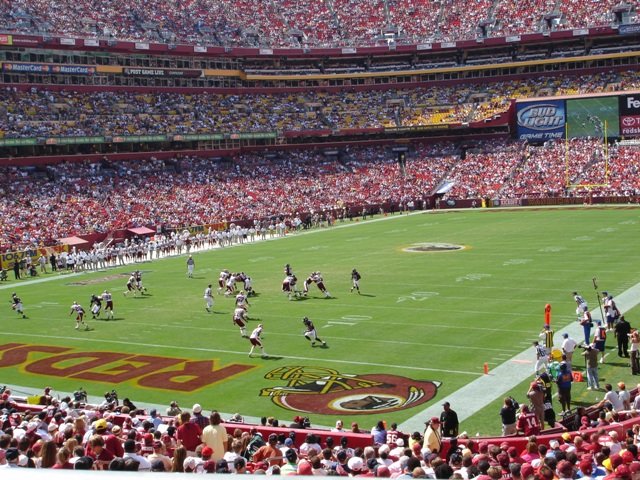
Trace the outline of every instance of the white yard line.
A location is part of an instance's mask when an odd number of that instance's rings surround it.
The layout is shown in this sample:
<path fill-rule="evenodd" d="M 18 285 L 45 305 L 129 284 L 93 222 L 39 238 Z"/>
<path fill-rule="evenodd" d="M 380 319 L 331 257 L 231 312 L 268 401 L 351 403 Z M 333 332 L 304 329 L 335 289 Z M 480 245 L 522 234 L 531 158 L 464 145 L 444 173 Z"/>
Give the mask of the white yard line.
<path fill-rule="evenodd" d="M 75 340 L 87 343 L 111 344 L 164 349 L 175 351 L 199 351 L 211 353 L 222 353 L 238 355 L 244 357 L 248 356 L 248 350 L 239 351 L 196 347 L 192 347 L 124 341 L 120 341 L 108 339 L 94 339 L 81 336 L 56 336 L 3 331 L 7 335 L 18 335 L 24 337 L 39 338 L 61 340 Z M 478 371 L 467 371 L 424 367 L 408 365 L 397 365 L 369 362 L 362 362 L 346 360 L 322 358 L 313 358 L 306 356 L 300 356 L 280 355 L 276 352 L 270 351 L 269 355 L 282 359 L 289 359 L 305 361 L 314 360 L 319 362 L 345 364 L 351 365 L 384 367 L 396 369 L 462 374 L 465 375 L 478 376 Z"/>

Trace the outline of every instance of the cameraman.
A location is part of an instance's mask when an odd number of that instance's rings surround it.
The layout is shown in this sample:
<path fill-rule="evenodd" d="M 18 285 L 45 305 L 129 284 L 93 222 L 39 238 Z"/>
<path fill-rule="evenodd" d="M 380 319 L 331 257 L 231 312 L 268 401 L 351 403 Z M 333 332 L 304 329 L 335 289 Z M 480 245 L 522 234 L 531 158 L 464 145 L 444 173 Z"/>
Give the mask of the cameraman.
<path fill-rule="evenodd" d="M 87 402 L 87 393 L 81 386 L 81 388 L 73 393 L 75 403 L 76 402 L 86 404 Z"/>
<path fill-rule="evenodd" d="M 587 375 L 588 390 L 599 390 L 598 359 L 598 351 L 595 347 L 595 344 L 590 344 L 588 345 L 584 345 L 580 348 L 583 348 L 583 352 L 582 354 L 585 358 L 586 363 L 587 367 L 586 371 Z"/>
<path fill-rule="evenodd" d="M 114 389 L 110 392 L 106 392 L 104 396 L 105 399 L 100 406 L 100 408 L 105 408 L 109 410 L 113 410 L 118 407 L 119 404 L 117 392 Z"/>

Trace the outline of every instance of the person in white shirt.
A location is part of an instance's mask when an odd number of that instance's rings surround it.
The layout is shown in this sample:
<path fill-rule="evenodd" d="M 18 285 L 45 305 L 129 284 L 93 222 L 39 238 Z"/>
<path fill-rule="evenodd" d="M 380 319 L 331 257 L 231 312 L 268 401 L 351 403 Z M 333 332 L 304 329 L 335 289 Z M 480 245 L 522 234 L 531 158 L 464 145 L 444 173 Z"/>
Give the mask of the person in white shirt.
<path fill-rule="evenodd" d="M 577 346 L 577 342 L 572 338 L 570 337 L 568 333 L 563 333 L 563 342 L 561 347 L 564 355 L 565 353 L 567 363 L 571 366 L 572 364 L 572 359 L 574 351 Z"/>
<path fill-rule="evenodd" d="M 606 393 L 602 401 L 598 404 L 599 407 L 603 406 L 607 403 L 611 404 L 614 411 L 618 412 L 623 410 L 624 406 L 617 392 L 613 391 L 613 388 L 611 384 L 606 384 L 605 387 Z"/>
<path fill-rule="evenodd" d="M 204 293 L 203 297 L 205 300 L 206 304 L 205 308 L 208 313 L 211 313 L 211 311 L 213 307 L 214 302 L 212 292 L 212 284 L 209 284 L 205 290 Z"/>
<path fill-rule="evenodd" d="M 136 444 L 135 440 L 130 439 L 124 442 L 124 452 L 123 459 L 131 458 L 139 462 L 139 466 L 138 471 L 151 471 L 151 463 L 143 456 L 136 453 Z"/>

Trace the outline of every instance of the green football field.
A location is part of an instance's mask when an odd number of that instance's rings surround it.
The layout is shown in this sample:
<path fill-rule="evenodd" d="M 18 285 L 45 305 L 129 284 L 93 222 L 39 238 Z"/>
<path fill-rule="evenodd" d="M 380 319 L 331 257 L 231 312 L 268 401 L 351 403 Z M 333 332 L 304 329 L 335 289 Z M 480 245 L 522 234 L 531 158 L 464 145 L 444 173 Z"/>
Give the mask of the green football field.
<path fill-rule="evenodd" d="M 340 224 L 333 228 L 305 232 L 280 239 L 195 254 L 195 279 L 186 278 L 186 256 L 138 264 L 149 295 L 135 298 L 122 295 L 131 266 L 78 275 L 44 275 L 41 282 L 11 280 L 0 287 L 5 300 L 0 357 L 0 383 L 22 386 L 31 392 L 48 385 L 64 393 L 83 387 L 97 397 L 112 389 L 135 401 L 164 405 L 175 399 L 184 408 L 198 401 L 205 409 L 256 417 L 273 416 L 287 423 L 301 411 L 316 425 L 331 426 L 337 418 L 369 428 L 381 419 L 399 424 L 481 376 L 485 362 L 492 368 L 530 346 L 542 327 L 545 303 L 551 304 L 555 331 L 575 321 L 572 291 L 581 291 L 592 307 L 597 304 L 592 278 L 596 276 L 600 288 L 617 295 L 640 282 L 639 259 L 640 208 L 580 208 L 567 209 L 480 210 L 422 213 Z M 205 312 L 203 294 L 208 283 L 216 285 L 220 269 L 249 273 L 258 296 L 251 297 L 249 331 L 262 322 L 267 359 L 248 357 L 250 345 L 232 322 L 233 299 L 217 295 L 212 315 Z M 69 310 L 74 299 L 89 310 L 89 297 L 106 289 L 114 293 L 116 320 L 90 320 L 91 331 L 76 331 Z M 312 270 L 321 271 L 332 298 L 325 299 L 314 285 L 305 299 L 289 300 L 281 293 L 284 265 L 289 262 L 301 283 Z M 461 425 L 461 430 L 494 434 L 499 431 L 500 398 Z M 605 364 L 601 376 L 636 384 L 621 361 Z M 327 347 L 313 346 L 303 337 L 302 316 L 309 316 Z M 23 299 L 28 319 L 18 319 L 8 303 L 13 290 Z M 350 272 L 355 267 L 362 273 L 361 294 L 350 293 Z M 583 383 L 573 389 L 577 402 L 592 403 Z M 626 313 L 633 327 L 638 325 L 637 309 Z M 526 390 L 524 383 L 512 393 L 521 400 Z"/>

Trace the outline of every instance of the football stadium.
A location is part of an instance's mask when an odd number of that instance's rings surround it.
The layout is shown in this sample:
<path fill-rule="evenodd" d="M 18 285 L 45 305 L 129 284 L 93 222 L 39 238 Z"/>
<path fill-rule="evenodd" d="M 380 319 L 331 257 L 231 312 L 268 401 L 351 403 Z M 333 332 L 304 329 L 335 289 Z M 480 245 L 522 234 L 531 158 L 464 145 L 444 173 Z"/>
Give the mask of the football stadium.
<path fill-rule="evenodd" d="M 405 0 L 169 0 L 164 2 L 16 1 L 0 3 L 0 298 L 6 299 L 0 313 L 0 467 L 8 478 L 100 477 L 100 470 L 188 473 L 538 480 L 589 478 L 636 480 L 640 474 L 640 318 L 640 252 L 640 24 L 637 1 Z"/>

